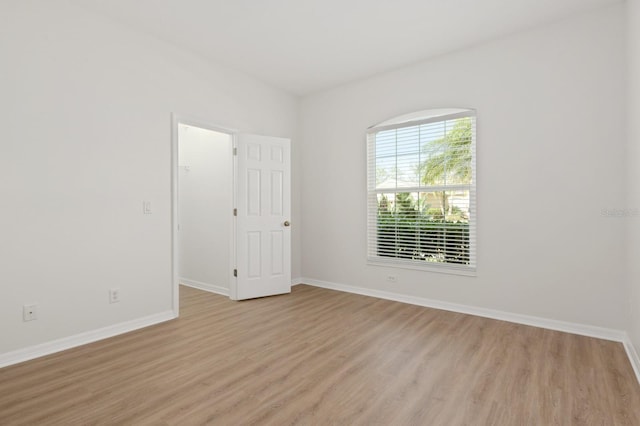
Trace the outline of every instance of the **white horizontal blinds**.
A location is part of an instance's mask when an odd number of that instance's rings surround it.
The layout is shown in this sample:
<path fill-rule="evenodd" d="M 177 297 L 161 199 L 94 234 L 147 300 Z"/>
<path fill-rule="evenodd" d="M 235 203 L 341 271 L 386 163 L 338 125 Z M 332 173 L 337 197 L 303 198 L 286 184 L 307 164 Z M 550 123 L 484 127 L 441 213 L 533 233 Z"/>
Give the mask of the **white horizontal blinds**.
<path fill-rule="evenodd" d="M 431 266 L 440 264 L 468 269 L 475 267 L 475 118 L 471 112 L 442 117 L 438 120 L 425 120 L 413 125 L 403 123 L 396 128 L 373 129 L 367 134 L 368 148 L 368 255 L 370 259 L 391 262 L 411 263 Z"/>

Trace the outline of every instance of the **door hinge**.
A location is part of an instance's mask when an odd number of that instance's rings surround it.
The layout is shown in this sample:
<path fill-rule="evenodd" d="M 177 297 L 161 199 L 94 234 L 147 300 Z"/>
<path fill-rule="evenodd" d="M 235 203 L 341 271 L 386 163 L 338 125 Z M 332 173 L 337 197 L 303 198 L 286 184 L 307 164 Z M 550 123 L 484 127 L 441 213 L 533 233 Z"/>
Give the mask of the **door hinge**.
<path fill-rule="evenodd" d="M 233 211 L 233 215 L 236 216 L 237 216 L 237 208 L 234 208 Z"/>
<path fill-rule="evenodd" d="M 233 149 L 233 155 L 236 156 L 237 154 L 237 149 L 235 146 Z"/>
<path fill-rule="evenodd" d="M 234 277 L 237 277 L 237 269 L 234 269 L 234 273 L 233 271 Z"/>

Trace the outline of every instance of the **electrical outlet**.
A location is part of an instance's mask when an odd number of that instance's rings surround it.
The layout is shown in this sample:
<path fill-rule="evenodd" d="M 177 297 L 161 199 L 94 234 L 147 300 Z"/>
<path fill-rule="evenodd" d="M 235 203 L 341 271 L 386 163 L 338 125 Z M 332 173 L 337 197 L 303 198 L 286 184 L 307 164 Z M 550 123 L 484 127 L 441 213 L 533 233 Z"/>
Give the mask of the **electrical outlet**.
<path fill-rule="evenodd" d="M 33 304 L 29 305 L 24 305 L 23 308 L 23 321 L 27 322 L 28 321 L 36 320 L 37 318 L 37 306 L 36 304 Z"/>
<path fill-rule="evenodd" d="M 118 303 L 120 300 L 120 289 L 118 288 L 111 288 L 109 291 L 109 303 L 113 304 L 114 303 Z"/>
<path fill-rule="evenodd" d="M 392 282 L 393 283 L 397 282 L 397 276 L 395 275 L 388 275 L 386 279 L 388 282 Z"/>

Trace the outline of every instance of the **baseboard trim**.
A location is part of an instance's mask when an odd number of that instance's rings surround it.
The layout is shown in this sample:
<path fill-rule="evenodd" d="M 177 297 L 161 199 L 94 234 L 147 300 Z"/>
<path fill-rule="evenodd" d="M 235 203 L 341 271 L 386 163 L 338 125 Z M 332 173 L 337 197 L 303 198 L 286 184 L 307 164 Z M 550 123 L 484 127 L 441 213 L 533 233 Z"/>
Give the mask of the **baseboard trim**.
<path fill-rule="evenodd" d="M 21 349 L 5 353 L 0 355 L 0 368 L 48 355 L 83 345 L 115 336 L 160 323 L 176 318 L 173 311 L 166 311 L 160 313 L 128 321 L 86 332 Z"/>
<path fill-rule="evenodd" d="M 640 384 L 640 357 L 628 334 L 623 342 L 625 349 L 637 379 Z"/>
<path fill-rule="evenodd" d="M 291 284 L 292 287 L 298 285 L 302 284 L 304 283 L 303 278 L 297 277 L 299 278 L 293 278 Z"/>
<path fill-rule="evenodd" d="M 624 343 L 628 338 L 626 332 L 618 330 L 555 320 L 489 309 L 447 302 L 402 294 L 335 283 L 308 278 L 302 278 L 302 283 L 323 288 L 368 296 L 410 304 L 478 316 L 515 323 L 592 337 Z"/>
<path fill-rule="evenodd" d="M 183 278 L 179 278 L 179 283 L 186 286 L 194 288 L 213 293 L 219 294 L 225 296 L 229 297 L 229 289 L 219 286 Z"/>

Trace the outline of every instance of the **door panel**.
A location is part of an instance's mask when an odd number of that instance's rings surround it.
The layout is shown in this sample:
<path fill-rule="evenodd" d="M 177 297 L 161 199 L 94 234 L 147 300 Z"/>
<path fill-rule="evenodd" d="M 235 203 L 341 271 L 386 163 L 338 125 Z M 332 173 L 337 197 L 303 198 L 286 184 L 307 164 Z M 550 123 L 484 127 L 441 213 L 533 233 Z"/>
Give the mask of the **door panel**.
<path fill-rule="evenodd" d="M 260 297 L 290 292 L 291 278 L 291 229 L 288 225 L 290 220 L 290 143 L 288 139 L 245 134 L 239 134 L 237 138 L 237 251 L 236 255 L 237 265 L 236 291 L 231 294 L 236 299 L 244 299 Z"/>
<path fill-rule="evenodd" d="M 270 231 L 271 243 L 271 261 L 272 259 L 271 272 L 272 276 L 276 276 L 284 274 L 284 238 L 283 231 Z"/>
<path fill-rule="evenodd" d="M 283 212 L 283 171 L 271 171 L 271 212 L 272 216 L 282 216 Z"/>

